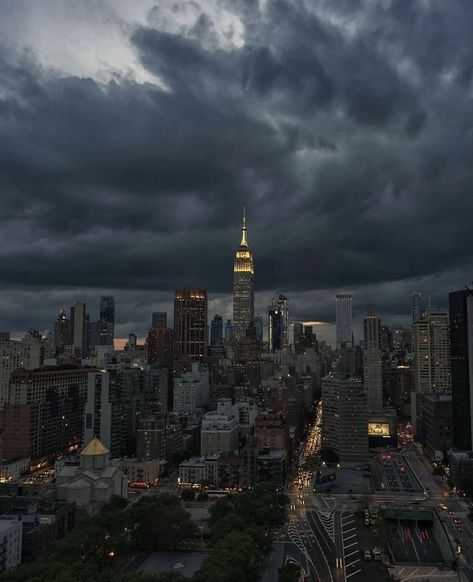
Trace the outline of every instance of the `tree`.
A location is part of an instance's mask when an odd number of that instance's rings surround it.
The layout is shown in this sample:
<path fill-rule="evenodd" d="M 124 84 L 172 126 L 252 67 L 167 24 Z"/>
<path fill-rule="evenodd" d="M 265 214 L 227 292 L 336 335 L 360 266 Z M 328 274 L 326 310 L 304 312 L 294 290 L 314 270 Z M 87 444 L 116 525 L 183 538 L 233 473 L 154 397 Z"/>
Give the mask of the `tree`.
<path fill-rule="evenodd" d="M 327 447 L 325 447 L 321 449 L 320 454 L 320 459 L 325 462 L 330 463 L 338 463 L 339 461 L 339 457 L 335 451 L 331 448 Z"/>
<path fill-rule="evenodd" d="M 193 501 L 195 498 L 195 492 L 191 489 L 183 489 L 181 493 L 181 498 L 185 501 Z"/>
<path fill-rule="evenodd" d="M 137 548 L 145 550 L 171 549 L 176 550 L 180 543 L 196 535 L 197 529 L 190 518 L 190 514 L 185 510 L 177 497 L 165 494 L 154 497 L 144 497 L 130 509 L 135 531 L 135 543 Z"/>
<path fill-rule="evenodd" d="M 279 582 L 298 582 L 301 569 L 299 565 L 292 563 L 286 565 L 279 570 Z"/>

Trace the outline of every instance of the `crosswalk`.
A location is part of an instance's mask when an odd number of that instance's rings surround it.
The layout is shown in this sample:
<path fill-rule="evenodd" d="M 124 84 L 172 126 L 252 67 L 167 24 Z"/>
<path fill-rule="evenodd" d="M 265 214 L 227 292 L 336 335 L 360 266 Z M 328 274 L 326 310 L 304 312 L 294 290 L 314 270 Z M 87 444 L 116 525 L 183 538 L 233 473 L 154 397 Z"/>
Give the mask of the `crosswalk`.
<path fill-rule="evenodd" d="M 335 543 L 335 512 L 330 512 L 318 511 L 317 514 L 324 528 L 332 541 Z"/>

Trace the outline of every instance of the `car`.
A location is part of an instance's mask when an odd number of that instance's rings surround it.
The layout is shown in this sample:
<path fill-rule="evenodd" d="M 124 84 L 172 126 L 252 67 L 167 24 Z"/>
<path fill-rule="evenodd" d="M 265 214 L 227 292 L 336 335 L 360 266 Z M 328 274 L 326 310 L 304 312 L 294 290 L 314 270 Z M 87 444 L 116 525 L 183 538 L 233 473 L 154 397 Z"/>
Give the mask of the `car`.
<path fill-rule="evenodd" d="M 370 520 L 369 518 L 365 518 L 364 523 L 365 526 L 369 526 L 370 524 Z"/>
<path fill-rule="evenodd" d="M 464 532 L 464 528 L 460 526 L 458 526 L 457 529 L 458 532 L 462 533 Z"/>
<path fill-rule="evenodd" d="M 364 552 L 364 560 L 369 561 L 372 559 L 371 553 L 369 549 L 366 549 Z"/>

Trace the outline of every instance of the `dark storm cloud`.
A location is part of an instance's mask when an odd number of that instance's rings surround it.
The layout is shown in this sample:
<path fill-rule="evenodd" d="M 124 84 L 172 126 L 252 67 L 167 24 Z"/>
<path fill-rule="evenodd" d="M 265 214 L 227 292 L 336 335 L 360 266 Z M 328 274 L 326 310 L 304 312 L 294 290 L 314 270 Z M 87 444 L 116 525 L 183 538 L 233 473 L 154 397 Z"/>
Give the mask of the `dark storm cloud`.
<path fill-rule="evenodd" d="M 144 316 L 133 320 L 128 292 L 168 292 L 185 284 L 206 287 L 210 293 L 227 294 L 231 288 L 231 259 L 238 240 L 241 208 L 245 202 L 249 210 L 250 240 L 256 259 L 256 287 L 264 293 L 278 287 L 292 294 L 294 317 L 333 319 L 333 293 L 342 288 L 352 290 L 361 302 L 374 297 L 382 312 L 395 315 L 406 301 L 406 295 L 420 285 L 433 285 L 435 300 L 444 304 L 447 291 L 462 278 L 447 274 L 471 271 L 473 248 L 471 236 L 473 123 L 471 115 L 473 51 L 469 33 L 473 24 L 473 6 L 467 1 L 365 2 L 361 0 L 340 2 L 269 1 L 262 13 L 255 2 L 228 2 L 226 7 L 242 20 L 245 30 L 243 46 L 220 47 L 216 41 L 216 17 L 201 3 L 195 25 L 177 34 L 140 26 L 130 33 L 130 40 L 142 65 L 161 82 L 138 84 L 125 76 L 104 84 L 93 79 L 65 76 L 39 65 L 33 53 L 18 53 L 5 46 L 0 52 L 0 276 L 4 295 L 3 320 L 13 327 L 13 318 L 5 319 L 10 289 L 50 290 L 82 288 L 87 295 L 104 289 L 127 290 L 124 320 L 145 327 Z M 18 330 L 36 317 L 32 305 L 18 316 Z M 261 310 L 268 297 L 261 295 Z"/>

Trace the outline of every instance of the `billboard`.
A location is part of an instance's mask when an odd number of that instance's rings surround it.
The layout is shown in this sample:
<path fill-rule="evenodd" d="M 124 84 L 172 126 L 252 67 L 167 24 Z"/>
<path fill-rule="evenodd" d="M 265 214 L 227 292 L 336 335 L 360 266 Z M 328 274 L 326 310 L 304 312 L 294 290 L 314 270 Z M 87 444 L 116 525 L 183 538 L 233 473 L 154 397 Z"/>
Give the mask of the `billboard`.
<path fill-rule="evenodd" d="M 368 436 L 375 436 L 379 437 L 388 438 L 391 436 L 390 431 L 390 427 L 389 423 L 385 423 L 369 422 L 368 425 Z"/>

